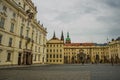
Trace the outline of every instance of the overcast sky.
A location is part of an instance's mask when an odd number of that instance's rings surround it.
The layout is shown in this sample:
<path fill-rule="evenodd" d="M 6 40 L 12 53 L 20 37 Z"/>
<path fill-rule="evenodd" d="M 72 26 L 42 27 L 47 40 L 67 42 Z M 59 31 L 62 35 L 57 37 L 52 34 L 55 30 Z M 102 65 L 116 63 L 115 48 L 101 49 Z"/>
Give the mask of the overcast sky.
<path fill-rule="evenodd" d="M 37 11 L 38 11 L 37 15 L 37 19 L 41 21 L 39 22 L 44 25 L 47 29 L 48 32 L 47 37 L 48 41 L 53 36 L 53 32 L 55 31 L 58 38 L 60 38 L 61 32 L 63 29 L 65 39 L 68 31 L 70 33 L 70 37 L 72 42 L 92 42 L 103 43 L 107 42 L 107 37 L 109 41 L 113 38 L 118 38 L 116 37 L 120 36 L 120 0 L 31 0 L 33 1 L 35 6 L 37 6 Z"/>

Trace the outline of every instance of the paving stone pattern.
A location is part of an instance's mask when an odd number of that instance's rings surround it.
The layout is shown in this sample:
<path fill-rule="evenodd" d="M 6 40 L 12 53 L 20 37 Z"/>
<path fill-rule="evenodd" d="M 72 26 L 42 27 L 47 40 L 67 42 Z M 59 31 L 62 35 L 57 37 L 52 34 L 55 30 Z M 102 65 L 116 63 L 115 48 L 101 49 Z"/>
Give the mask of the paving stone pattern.
<path fill-rule="evenodd" d="M 38 66 L 22 67 L 5 68 L 1 68 L 0 71 L 0 80 L 120 80 L 120 65 L 116 65 L 112 66 L 108 64 L 108 65 L 99 64 L 99 65 L 86 64 L 84 65 L 77 64 L 73 65 L 74 64 L 69 64 L 67 65 L 52 65 Z"/>

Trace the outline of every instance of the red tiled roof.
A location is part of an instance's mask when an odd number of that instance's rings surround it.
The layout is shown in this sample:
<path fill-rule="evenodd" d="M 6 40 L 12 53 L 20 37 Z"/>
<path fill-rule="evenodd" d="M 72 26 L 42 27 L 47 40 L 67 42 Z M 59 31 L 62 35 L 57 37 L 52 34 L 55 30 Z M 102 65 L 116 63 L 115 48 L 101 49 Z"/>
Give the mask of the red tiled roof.
<path fill-rule="evenodd" d="M 94 46 L 94 43 L 71 43 L 69 44 L 65 44 L 65 46 Z"/>

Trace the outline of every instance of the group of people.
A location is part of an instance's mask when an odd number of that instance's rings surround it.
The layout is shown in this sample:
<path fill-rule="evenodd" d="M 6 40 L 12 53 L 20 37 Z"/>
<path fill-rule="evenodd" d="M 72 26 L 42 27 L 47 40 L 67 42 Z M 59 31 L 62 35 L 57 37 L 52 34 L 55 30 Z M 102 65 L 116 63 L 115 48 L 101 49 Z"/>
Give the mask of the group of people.
<path fill-rule="evenodd" d="M 91 61 L 93 60 L 87 60 L 86 58 L 80 57 L 79 58 L 77 62 L 78 63 L 83 63 L 81 64 L 88 63 L 96 64 L 101 63 L 111 63 L 113 67 L 114 64 L 116 64 L 120 63 L 120 61 L 119 57 L 115 56 L 117 57 L 111 57 L 109 60 L 104 58 L 104 60 L 100 60 L 99 56 L 96 56 L 95 60 Z"/>
<path fill-rule="evenodd" d="M 114 57 L 116 58 L 112 57 L 111 56 L 111 61 L 112 67 L 115 63 L 116 64 L 120 63 L 120 60 L 118 56 Z"/>
<path fill-rule="evenodd" d="M 74 56 L 73 58 L 72 56 L 71 60 L 67 60 L 69 59 L 65 58 L 65 63 L 70 64 L 79 64 L 90 63 L 94 64 L 103 63 L 109 63 L 110 64 L 111 62 L 112 65 L 120 63 L 120 60 L 118 56 L 114 56 L 114 58 L 112 55 L 110 59 L 109 59 L 105 57 L 102 59 L 100 59 L 99 55 L 97 55 L 94 57 L 96 58 L 91 60 L 90 56 L 85 57 L 87 56 L 83 53 L 81 53 L 77 55 L 77 61 Z"/>

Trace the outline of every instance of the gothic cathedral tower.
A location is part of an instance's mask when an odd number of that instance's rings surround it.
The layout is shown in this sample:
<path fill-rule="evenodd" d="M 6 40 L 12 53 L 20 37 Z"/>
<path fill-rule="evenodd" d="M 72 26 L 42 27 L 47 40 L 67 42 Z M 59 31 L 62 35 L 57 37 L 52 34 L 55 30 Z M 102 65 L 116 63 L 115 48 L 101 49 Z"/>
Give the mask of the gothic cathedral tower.
<path fill-rule="evenodd" d="M 63 30 L 61 34 L 61 39 L 63 42 L 64 44 L 64 39 Z"/>

